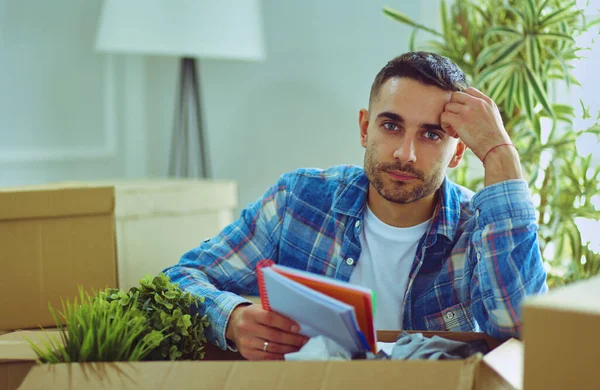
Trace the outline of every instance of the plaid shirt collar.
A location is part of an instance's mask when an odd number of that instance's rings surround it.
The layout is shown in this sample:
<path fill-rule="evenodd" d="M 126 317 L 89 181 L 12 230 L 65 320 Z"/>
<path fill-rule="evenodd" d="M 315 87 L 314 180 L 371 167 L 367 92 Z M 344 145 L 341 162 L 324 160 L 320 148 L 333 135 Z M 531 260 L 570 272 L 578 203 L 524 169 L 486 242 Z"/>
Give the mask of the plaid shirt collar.
<path fill-rule="evenodd" d="M 459 188 L 446 177 L 443 182 L 440 188 L 438 202 L 434 211 L 431 223 L 428 228 L 425 243 L 426 246 L 431 246 L 436 242 L 438 234 L 446 238 L 450 244 L 453 242 L 458 230 L 462 212 L 459 197 Z M 369 181 L 363 169 L 360 174 L 356 175 L 335 198 L 332 205 L 332 211 L 356 218 L 362 218 L 367 198 L 369 187 Z"/>

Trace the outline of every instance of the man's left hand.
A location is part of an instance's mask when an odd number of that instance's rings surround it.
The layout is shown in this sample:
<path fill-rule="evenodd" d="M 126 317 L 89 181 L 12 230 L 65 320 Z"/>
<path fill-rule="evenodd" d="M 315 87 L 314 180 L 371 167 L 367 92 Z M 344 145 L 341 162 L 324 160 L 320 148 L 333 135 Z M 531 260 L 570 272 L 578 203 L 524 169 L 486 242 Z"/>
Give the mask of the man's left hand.
<path fill-rule="evenodd" d="M 471 87 L 462 92 L 453 92 L 450 102 L 445 105 L 445 109 L 441 116 L 441 126 L 447 134 L 463 141 L 481 161 L 493 147 L 501 144 L 512 143 L 504 127 L 498 107 L 491 99 L 475 88 Z"/>

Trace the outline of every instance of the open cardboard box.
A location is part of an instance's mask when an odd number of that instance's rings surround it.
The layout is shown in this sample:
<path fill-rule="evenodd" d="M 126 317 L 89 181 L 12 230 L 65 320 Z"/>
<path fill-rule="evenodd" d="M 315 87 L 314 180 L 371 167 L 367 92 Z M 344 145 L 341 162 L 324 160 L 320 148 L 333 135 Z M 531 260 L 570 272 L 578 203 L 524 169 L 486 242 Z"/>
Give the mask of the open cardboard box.
<path fill-rule="evenodd" d="M 527 389 L 600 389 L 600 384 L 596 376 L 600 359 L 600 337 L 598 333 L 600 326 L 600 276 L 552 290 L 547 294 L 529 298 L 523 304 L 523 333 L 525 348 L 525 380 L 524 384 Z"/>
<path fill-rule="evenodd" d="M 497 341 L 480 333 L 423 332 L 426 336 L 439 335 L 450 339 L 465 341 L 484 338 L 493 350 L 485 356 L 476 355 L 464 360 L 429 361 L 367 361 L 363 360 L 318 362 L 252 362 L 243 360 L 239 354 L 228 351 L 222 351 L 213 346 L 207 346 L 205 361 L 65 364 L 45 365 L 35 364 L 35 355 L 23 337 L 36 341 L 41 335 L 41 331 L 22 331 L 0 336 L 0 388 L 5 389 L 147 389 L 228 389 L 293 390 L 327 389 L 362 390 L 396 388 L 419 389 L 476 390 L 521 389 L 522 350 L 520 341 L 513 339 L 501 344 Z M 395 342 L 398 331 L 382 331 L 378 333 L 378 341 Z"/>

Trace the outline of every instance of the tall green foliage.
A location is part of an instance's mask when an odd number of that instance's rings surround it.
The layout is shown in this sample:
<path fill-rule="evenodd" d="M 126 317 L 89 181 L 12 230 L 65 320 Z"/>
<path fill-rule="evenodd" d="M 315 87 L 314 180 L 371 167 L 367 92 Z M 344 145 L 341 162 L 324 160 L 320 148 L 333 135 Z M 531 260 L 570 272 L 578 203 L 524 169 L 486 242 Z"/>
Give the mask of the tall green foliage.
<path fill-rule="evenodd" d="M 153 350 L 158 347 L 165 337 L 162 332 L 153 330 L 149 333 L 146 319 L 141 311 L 128 309 L 117 302 L 109 302 L 103 299 L 98 299 L 93 295 L 86 294 L 81 287 L 79 299 L 75 298 L 73 302 L 67 301 L 62 303 L 62 312 L 58 313 L 50 306 L 50 311 L 55 320 L 61 337 L 61 341 L 50 338 L 41 338 L 41 347 L 30 341 L 30 345 L 42 363 L 98 362 L 103 361 L 138 361 L 143 359 Z"/>
<path fill-rule="evenodd" d="M 555 103 L 551 97 L 552 88 L 559 82 L 565 82 L 567 87 L 579 84 L 572 74 L 573 61 L 579 58 L 579 51 L 574 38 L 599 21 L 586 21 L 582 10 L 576 8 L 576 1 L 554 0 L 456 0 L 449 5 L 443 0 L 440 4 L 441 31 L 418 23 L 402 13 L 385 7 L 384 14 L 401 23 L 415 28 L 409 39 L 410 50 L 415 50 L 416 33 L 421 30 L 434 37 L 421 48 L 449 57 L 463 69 L 471 84 L 491 97 L 499 107 L 506 129 L 520 153 L 524 172 L 528 180 L 537 208 L 540 247 L 549 272 L 549 284 L 554 286 L 585 278 L 600 273 L 600 253 L 592 250 L 589 242 L 583 240 L 576 219 L 596 220 L 600 218 L 600 210 L 591 203 L 600 196 L 600 167 L 592 165 L 592 155 L 582 156 L 577 151 L 576 140 L 584 134 L 600 139 L 600 112 L 595 124 L 584 130 L 574 129 L 575 109 L 569 105 Z M 476 191 L 484 184 L 482 174 L 473 175 L 473 165 L 480 164 L 472 153 L 468 153 L 460 167 L 453 172 L 453 180 Z M 591 117 L 584 106 L 584 119 Z"/>

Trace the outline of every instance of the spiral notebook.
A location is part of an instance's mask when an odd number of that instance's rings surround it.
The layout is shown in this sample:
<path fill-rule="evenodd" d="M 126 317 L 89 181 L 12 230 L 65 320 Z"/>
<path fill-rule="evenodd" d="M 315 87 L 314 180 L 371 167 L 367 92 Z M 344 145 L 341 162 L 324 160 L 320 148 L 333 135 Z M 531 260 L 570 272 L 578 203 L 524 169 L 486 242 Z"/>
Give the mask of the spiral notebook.
<path fill-rule="evenodd" d="M 311 273 L 276 264 L 269 260 L 262 260 L 257 267 L 258 282 L 262 305 L 265 310 L 273 311 L 283 315 L 297 322 L 301 328 L 300 333 L 310 337 L 322 335 L 332 339 L 352 353 L 357 353 L 369 351 L 376 352 L 376 341 L 373 320 L 373 292 L 369 289 Z"/>

